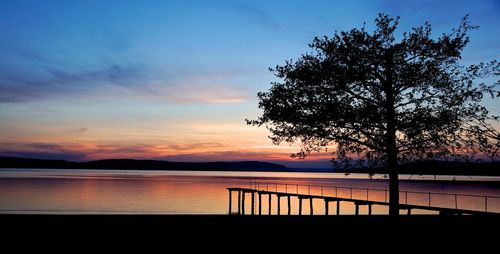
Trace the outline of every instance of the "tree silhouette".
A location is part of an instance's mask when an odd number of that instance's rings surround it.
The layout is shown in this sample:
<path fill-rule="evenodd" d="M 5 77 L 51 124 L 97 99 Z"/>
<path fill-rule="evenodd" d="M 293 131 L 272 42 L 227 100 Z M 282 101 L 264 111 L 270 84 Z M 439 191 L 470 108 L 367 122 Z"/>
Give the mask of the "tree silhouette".
<path fill-rule="evenodd" d="M 500 74 L 500 65 L 496 60 L 466 67 L 459 63 L 462 51 L 469 41 L 468 32 L 476 27 L 469 25 L 468 16 L 464 17 L 458 28 L 437 38 L 431 38 L 431 26 L 428 22 L 402 35 L 398 43 L 394 37 L 400 17 L 394 18 L 381 14 L 375 19 L 376 29 L 370 34 L 364 28 L 335 33 L 332 37 L 315 38 L 310 45 L 312 52 L 303 55 L 296 61 L 290 60 L 270 70 L 283 82 L 273 82 L 269 92 L 258 92 L 259 106 L 264 112 L 257 120 L 246 120 L 249 125 L 265 125 L 271 132 L 271 139 L 276 145 L 282 142 L 301 143 L 301 151 L 291 156 L 303 158 L 312 152 L 330 148 L 334 149 L 333 164 L 337 167 L 349 168 L 365 166 L 386 168 L 389 176 L 390 202 L 389 215 L 399 214 L 398 164 L 418 160 L 447 159 L 472 159 L 497 158 L 500 146 L 499 133 L 493 124 L 500 119 L 490 114 L 481 103 L 483 96 L 500 97 L 499 80 L 486 84 L 478 81 L 490 81 Z"/>

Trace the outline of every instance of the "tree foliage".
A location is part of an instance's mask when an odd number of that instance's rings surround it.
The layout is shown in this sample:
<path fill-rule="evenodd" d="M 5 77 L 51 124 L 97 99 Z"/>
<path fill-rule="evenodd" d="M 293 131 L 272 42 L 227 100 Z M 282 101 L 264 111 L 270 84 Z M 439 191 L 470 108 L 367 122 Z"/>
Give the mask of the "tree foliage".
<path fill-rule="evenodd" d="M 500 72 L 500 63 L 496 60 L 469 66 L 462 65 L 460 61 L 462 52 L 469 42 L 468 32 L 477 27 L 472 26 L 466 16 L 457 28 L 436 38 L 431 35 L 432 28 L 429 23 L 402 34 L 397 41 L 395 33 L 399 20 L 380 13 L 375 21 L 376 29 L 369 33 L 365 27 L 335 33 L 332 37 L 316 37 L 309 46 L 313 50 L 296 60 L 290 60 L 270 70 L 282 81 L 273 83 L 269 91 L 258 93 L 259 106 L 264 112 L 257 120 L 245 120 L 252 125 L 264 125 L 272 132 L 270 137 L 275 144 L 286 142 L 301 144 L 301 151 L 293 155 L 302 158 L 313 152 L 329 148 L 334 149 L 333 164 L 346 168 L 360 166 L 387 167 L 390 154 L 395 152 L 399 163 L 407 161 L 457 158 L 465 160 L 491 158 L 498 158 L 500 143 L 497 127 L 499 118 L 492 115 L 482 103 L 483 96 L 500 97 L 498 76 Z"/>

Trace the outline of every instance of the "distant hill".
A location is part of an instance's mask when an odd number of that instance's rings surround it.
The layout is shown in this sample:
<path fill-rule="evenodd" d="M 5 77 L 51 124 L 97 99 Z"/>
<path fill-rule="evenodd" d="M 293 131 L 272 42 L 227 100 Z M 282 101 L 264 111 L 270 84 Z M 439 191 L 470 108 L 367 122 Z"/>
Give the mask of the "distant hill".
<path fill-rule="evenodd" d="M 177 170 L 210 171 L 276 171 L 287 172 L 292 170 L 282 165 L 272 163 L 253 161 L 225 162 L 175 162 L 155 160 L 116 159 L 88 161 L 89 162 L 77 162 L 62 160 L 32 159 L 28 158 L 6 157 L 0 157 L 0 168 L 46 168 L 69 169 L 111 169 L 144 170 Z"/>

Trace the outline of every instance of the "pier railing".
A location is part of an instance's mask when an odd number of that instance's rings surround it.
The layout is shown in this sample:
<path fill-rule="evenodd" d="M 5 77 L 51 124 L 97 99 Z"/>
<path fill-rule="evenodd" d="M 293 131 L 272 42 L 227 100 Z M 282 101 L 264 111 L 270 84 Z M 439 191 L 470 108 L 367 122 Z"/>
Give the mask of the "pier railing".
<path fill-rule="evenodd" d="M 270 182 L 262 182 L 254 181 L 245 185 L 239 186 L 260 191 L 271 191 L 292 194 L 297 194 L 310 195 L 322 197 L 346 198 L 353 199 L 370 201 L 389 202 L 389 192 L 387 189 L 367 188 L 339 186 L 310 185 Z M 409 205 L 418 205 L 423 206 L 473 210 L 500 213 L 500 196 L 482 195 L 455 193 L 427 192 L 403 190 L 400 193 L 400 204 Z"/>

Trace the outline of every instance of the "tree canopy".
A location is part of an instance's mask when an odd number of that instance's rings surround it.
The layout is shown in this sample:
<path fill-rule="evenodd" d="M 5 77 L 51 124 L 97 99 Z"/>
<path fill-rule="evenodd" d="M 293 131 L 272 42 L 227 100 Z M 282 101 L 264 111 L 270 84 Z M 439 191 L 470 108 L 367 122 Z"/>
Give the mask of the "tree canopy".
<path fill-rule="evenodd" d="M 500 97 L 499 80 L 492 84 L 474 82 L 491 75 L 498 76 L 500 72 L 499 63 L 495 60 L 465 67 L 459 63 L 462 51 L 469 42 L 467 32 L 477 27 L 471 26 L 466 15 L 458 28 L 435 39 L 431 37 L 432 28 L 429 23 L 403 34 L 401 41 L 396 42 L 395 35 L 399 19 L 380 14 L 375 21 L 377 28 L 372 34 L 364 28 L 335 33 L 333 37 L 315 38 L 310 45 L 313 51 L 304 55 L 296 61 L 290 60 L 271 70 L 285 82 L 275 82 L 269 91 L 259 93 L 259 108 L 264 109 L 262 117 L 247 122 L 254 125 L 266 125 L 271 132 L 271 139 L 275 143 L 300 141 L 302 148 L 295 156 L 306 157 L 310 152 L 333 146 L 336 150 L 335 162 L 340 166 L 349 167 L 360 165 L 383 166 L 386 160 L 387 103 L 385 83 L 391 82 L 396 133 L 398 160 L 431 159 L 447 157 L 470 159 L 472 155 L 497 156 L 499 147 L 498 133 L 490 120 L 499 120 L 480 104 L 484 95 Z M 388 67 L 387 58 L 392 58 L 392 63 Z"/>
<path fill-rule="evenodd" d="M 264 112 L 257 120 L 246 120 L 249 125 L 265 125 L 271 132 L 270 137 L 275 144 L 285 142 L 301 144 L 301 151 L 293 155 L 302 158 L 313 152 L 329 148 L 334 149 L 333 161 L 335 166 L 349 168 L 359 166 L 386 167 L 395 179 L 391 186 L 391 203 L 397 196 L 397 164 L 407 161 L 459 158 L 463 160 L 497 158 L 500 145 L 498 130 L 498 116 L 492 115 L 482 103 L 483 96 L 500 97 L 499 83 L 500 64 L 497 60 L 468 66 L 461 64 L 461 54 L 469 42 L 468 32 L 477 27 L 471 25 L 466 15 L 457 28 L 436 38 L 431 35 L 432 26 L 428 23 L 396 36 L 399 19 L 380 14 L 375 20 L 376 28 L 373 32 L 368 32 L 365 27 L 335 33 L 332 37 L 316 37 L 309 46 L 312 50 L 296 60 L 288 60 L 283 64 L 270 69 L 282 81 L 273 83 L 269 91 L 258 93 L 259 106 Z"/>

